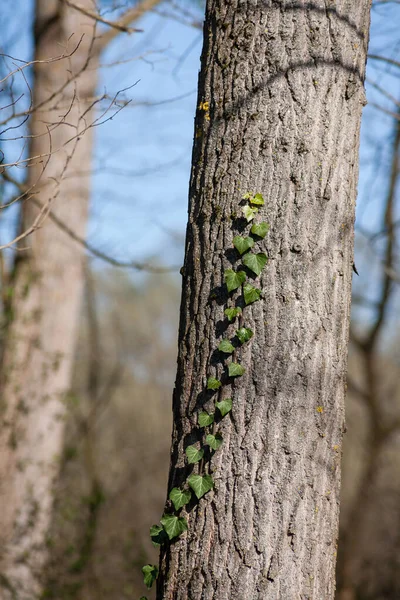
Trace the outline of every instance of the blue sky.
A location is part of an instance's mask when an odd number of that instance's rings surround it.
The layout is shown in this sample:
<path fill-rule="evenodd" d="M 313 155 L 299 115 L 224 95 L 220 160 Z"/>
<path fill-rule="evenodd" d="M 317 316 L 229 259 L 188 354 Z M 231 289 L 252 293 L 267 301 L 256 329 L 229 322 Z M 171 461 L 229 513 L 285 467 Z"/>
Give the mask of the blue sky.
<path fill-rule="evenodd" d="M 97 149 L 94 161 L 95 170 L 90 237 L 92 241 L 117 257 L 141 259 L 160 254 L 169 265 L 182 263 L 182 243 L 187 217 L 187 198 L 199 62 L 202 41 L 200 31 L 153 14 L 142 20 L 140 25 L 146 32 L 135 37 L 119 37 L 104 55 L 103 63 L 112 63 L 121 58 L 138 57 L 130 63 L 102 69 L 103 84 L 109 93 L 138 82 L 129 93 L 133 102 L 114 119 L 97 130 Z M 104 168 L 103 173 L 97 173 L 97 162 Z M 178 242 L 172 234 L 178 233 Z"/>
<path fill-rule="evenodd" d="M 166 230 L 176 231 L 183 235 L 187 216 L 187 197 L 199 61 L 202 39 L 198 30 L 173 21 L 168 21 L 157 15 L 152 15 L 142 20 L 141 26 L 146 31 L 135 38 L 119 37 L 104 57 L 104 62 L 112 62 L 120 57 L 139 57 L 149 51 L 145 58 L 108 69 L 102 69 L 103 85 L 110 92 L 139 81 L 131 93 L 133 103 L 114 120 L 98 130 L 97 159 L 117 170 L 95 174 L 91 231 L 92 241 L 103 244 L 117 255 L 143 258 L 162 249 L 163 260 L 176 260 L 177 247 Z M 385 189 L 393 120 L 380 112 L 371 104 L 364 110 L 362 132 L 358 213 L 358 224 L 361 229 L 374 231 L 381 217 L 382 193 Z M 372 10 L 370 53 L 394 57 L 400 55 L 400 37 L 398 33 L 400 18 L 400 7 L 386 5 Z M 393 67 L 384 70 L 382 62 L 370 61 L 368 68 L 368 78 L 387 89 L 396 97 L 400 97 L 400 70 Z M 370 103 L 377 103 L 393 111 L 393 104 L 367 83 L 367 95 Z M 182 96 L 187 97 L 157 106 L 134 106 L 144 100 L 156 103 Z M 160 165 L 159 171 L 151 172 L 153 165 Z M 150 168 L 148 175 L 137 174 Z M 118 168 L 128 172 L 118 175 Z"/>
<path fill-rule="evenodd" d="M 107 163 L 135 171 L 150 168 L 154 165 L 168 165 L 146 176 L 120 177 L 116 179 L 106 171 L 95 177 L 94 196 L 90 234 L 92 241 L 115 256 L 123 258 L 133 257 L 143 259 L 152 254 L 160 254 L 166 264 L 182 264 L 183 245 L 172 238 L 170 232 L 175 230 L 183 239 L 187 217 L 187 198 L 199 62 L 202 42 L 200 31 L 151 14 L 140 23 L 146 33 L 136 39 L 119 37 L 103 59 L 110 62 L 119 56 L 139 56 L 149 48 L 153 51 L 143 59 L 117 67 L 115 71 L 103 70 L 104 83 L 111 91 L 140 80 L 132 92 L 133 104 L 145 100 L 156 103 L 179 96 L 187 95 L 177 101 L 156 106 L 128 108 L 115 123 L 111 122 L 98 131 L 98 147 L 109 156 Z M 383 226 L 383 205 L 387 188 L 387 178 L 393 134 L 393 118 L 378 110 L 373 104 L 378 104 L 389 111 L 395 111 L 395 105 L 372 85 L 379 85 L 395 97 L 400 98 L 400 69 L 372 59 L 368 64 L 366 85 L 368 104 L 363 113 L 360 153 L 360 176 L 356 226 L 357 230 L 356 259 L 360 276 L 353 281 L 356 293 L 367 294 L 370 299 L 375 299 L 380 289 L 379 273 L 382 247 L 378 244 L 371 245 L 363 234 L 377 231 Z M 373 8 L 369 52 L 400 60 L 400 5 L 386 5 Z M 370 321 L 373 315 L 370 308 L 364 309 L 354 306 L 362 322 Z M 112 151 L 108 151 L 107 139 L 113 140 Z M 396 294 L 392 300 L 393 315 L 395 302 L 399 298 Z"/>

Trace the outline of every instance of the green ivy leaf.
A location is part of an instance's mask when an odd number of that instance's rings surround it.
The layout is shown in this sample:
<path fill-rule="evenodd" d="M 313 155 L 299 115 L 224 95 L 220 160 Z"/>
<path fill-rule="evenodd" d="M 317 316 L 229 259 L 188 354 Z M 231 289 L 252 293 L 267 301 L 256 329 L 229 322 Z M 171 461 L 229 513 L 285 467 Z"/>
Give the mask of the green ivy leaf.
<path fill-rule="evenodd" d="M 245 193 L 242 197 L 243 200 L 247 200 L 251 198 L 254 195 L 250 192 L 246 192 L 248 193 Z"/>
<path fill-rule="evenodd" d="M 269 224 L 265 222 L 262 222 L 258 224 L 253 224 L 251 231 L 252 234 L 256 235 L 261 238 L 265 238 L 265 237 L 269 230 Z"/>
<path fill-rule="evenodd" d="M 231 411 L 232 407 L 232 399 L 228 398 L 216 403 L 215 404 L 217 408 L 220 412 L 222 417 L 223 417 Z"/>
<path fill-rule="evenodd" d="M 200 427 L 206 427 L 212 424 L 214 420 L 214 414 L 207 414 L 209 413 L 203 411 L 199 413 L 198 418 L 198 423 Z"/>
<path fill-rule="evenodd" d="M 150 529 L 150 535 L 153 546 L 158 547 L 162 544 L 166 542 L 168 538 L 167 537 L 165 532 L 163 528 L 158 525 L 153 525 Z"/>
<path fill-rule="evenodd" d="M 199 500 L 202 497 L 215 486 L 212 477 L 209 475 L 204 475 L 204 476 L 192 474 L 187 480 L 189 485 L 192 489 Z"/>
<path fill-rule="evenodd" d="M 238 251 L 241 255 L 245 253 L 247 251 L 254 245 L 254 241 L 251 237 L 247 237 L 235 236 L 233 240 L 233 244 L 234 246 Z"/>
<path fill-rule="evenodd" d="M 212 377 L 209 377 L 207 381 L 207 389 L 210 390 L 216 390 L 220 388 L 222 384 L 221 383 L 220 381 Z"/>
<path fill-rule="evenodd" d="M 243 344 L 248 341 L 252 338 L 254 334 L 252 330 L 248 328 L 242 327 L 236 331 L 236 335 L 241 343 L 242 344 Z"/>
<path fill-rule="evenodd" d="M 224 310 L 224 313 L 227 317 L 230 322 L 242 313 L 242 309 L 240 307 L 236 307 L 234 308 L 228 308 Z"/>
<path fill-rule="evenodd" d="M 192 497 L 190 490 L 183 490 L 179 488 L 173 488 L 168 496 L 173 503 L 175 510 L 178 510 L 191 501 L 191 495 Z"/>
<path fill-rule="evenodd" d="M 246 305 L 250 304 L 259 300 L 261 295 L 261 290 L 257 288 L 256 288 L 249 284 L 245 284 L 244 288 L 243 288 L 245 303 Z"/>
<path fill-rule="evenodd" d="M 260 275 L 267 261 L 267 256 L 263 252 L 255 254 L 251 253 L 246 254 L 243 258 L 243 262 L 245 266 L 255 273 L 256 275 Z"/>
<path fill-rule="evenodd" d="M 210 446 L 213 450 L 215 450 L 219 449 L 223 442 L 223 440 L 222 436 L 218 433 L 215 435 L 210 434 L 206 436 L 206 444 Z"/>
<path fill-rule="evenodd" d="M 204 454 L 204 450 L 200 449 L 198 449 L 193 445 L 191 445 L 186 448 L 185 452 L 188 460 L 188 464 L 193 464 L 197 463 L 202 459 Z"/>
<path fill-rule="evenodd" d="M 164 528 L 170 540 L 181 535 L 184 532 L 188 530 L 188 526 L 187 522 L 185 518 L 170 514 L 164 514 L 160 521 Z"/>
<path fill-rule="evenodd" d="M 234 350 L 235 349 L 234 347 L 229 340 L 224 339 L 224 340 L 221 341 L 218 347 L 218 349 L 219 351 L 227 354 L 231 354 Z"/>
<path fill-rule="evenodd" d="M 264 204 L 264 200 L 262 194 L 258 193 L 249 198 L 251 204 L 254 205 L 259 206 L 263 206 Z"/>
<path fill-rule="evenodd" d="M 142 568 L 142 572 L 144 576 L 144 583 L 148 589 L 150 589 L 157 578 L 158 574 L 158 570 L 157 566 L 153 565 L 146 565 Z"/>
<path fill-rule="evenodd" d="M 228 372 L 230 377 L 242 376 L 246 369 L 239 364 L 234 362 L 231 362 L 228 367 Z"/>
<path fill-rule="evenodd" d="M 228 291 L 228 293 L 238 288 L 242 285 L 246 279 L 246 273 L 243 271 L 236 272 L 231 269 L 224 270 L 224 276 Z"/>
<path fill-rule="evenodd" d="M 243 214 L 248 223 L 249 222 L 254 219 L 255 215 L 257 214 L 258 210 L 257 208 L 253 208 L 247 205 L 242 208 L 242 210 Z"/>

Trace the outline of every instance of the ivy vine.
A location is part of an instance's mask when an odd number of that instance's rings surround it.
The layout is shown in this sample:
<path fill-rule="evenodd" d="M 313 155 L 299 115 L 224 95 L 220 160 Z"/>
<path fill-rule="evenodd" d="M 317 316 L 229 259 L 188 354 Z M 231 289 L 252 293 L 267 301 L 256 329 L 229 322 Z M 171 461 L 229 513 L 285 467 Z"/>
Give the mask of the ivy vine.
<path fill-rule="evenodd" d="M 153 525 L 150 529 L 150 535 L 153 545 L 157 547 L 170 542 L 188 530 L 187 518 L 180 516 L 180 511 L 192 500 L 193 494 L 199 500 L 215 487 L 212 476 L 205 472 L 205 454 L 207 445 L 212 455 L 223 445 L 223 437 L 216 429 L 215 412 L 200 411 L 197 416 L 198 427 L 203 430 L 203 440 L 200 446 L 190 445 L 185 448 L 186 461 L 189 466 L 199 464 L 198 473 L 189 475 L 182 486 L 173 488 L 168 496 L 175 512 L 165 512 L 160 521 L 160 525 Z M 243 309 L 237 305 L 241 293 L 242 303 L 245 307 L 260 300 L 262 291 L 251 283 L 245 270 L 236 270 L 229 268 L 224 271 L 224 280 L 230 299 L 234 305 L 225 308 L 224 313 L 230 324 L 238 318 L 238 326 L 233 339 L 222 338 L 218 346 L 218 351 L 225 355 L 225 366 L 230 380 L 243 376 L 245 369 L 237 359 L 237 349 L 248 343 L 255 333 L 244 325 Z M 259 193 L 246 193 L 242 198 L 245 202 L 242 211 L 243 217 L 251 227 L 248 236 L 236 235 L 233 239 L 233 244 L 244 267 L 258 278 L 268 261 L 266 253 L 253 250 L 256 244 L 265 238 L 269 230 L 269 224 L 265 222 L 253 222 L 264 202 L 263 196 Z M 217 392 L 215 406 L 219 422 L 233 409 L 233 398 L 224 398 L 222 381 L 210 375 L 205 386 L 208 391 Z M 149 590 L 158 577 L 158 566 L 148 564 L 142 568 L 145 584 Z M 234 300 L 233 293 L 237 290 L 241 292 Z M 148 600 L 144 596 L 139 600 Z"/>

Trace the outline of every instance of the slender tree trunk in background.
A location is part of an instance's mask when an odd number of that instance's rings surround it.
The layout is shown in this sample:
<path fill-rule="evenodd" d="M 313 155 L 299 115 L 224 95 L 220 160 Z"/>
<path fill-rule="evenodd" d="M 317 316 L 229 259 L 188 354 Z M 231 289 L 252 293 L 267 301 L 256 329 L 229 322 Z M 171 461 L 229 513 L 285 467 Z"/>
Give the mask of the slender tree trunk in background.
<path fill-rule="evenodd" d="M 157 600 L 330 599 L 334 596 L 340 477 L 340 457 L 344 420 L 344 401 L 353 252 L 353 226 L 357 183 L 360 116 L 365 99 L 363 83 L 369 28 L 370 0 L 349 1 L 273 2 L 208 0 L 207 4 L 191 183 L 179 340 L 178 369 L 173 403 L 174 423 L 169 489 L 182 483 L 188 474 L 183 451 L 196 437 L 197 414 L 200 407 L 211 408 L 214 400 L 204 391 L 207 376 L 220 376 L 223 368 L 211 358 L 223 335 L 232 338 L 236 327 L 223 320 L 227 297 L 223 289 L 223 270 L 232 266 L 229 260 L 233 236 L 243 230 L 234 215 L 240 211 L 240 199 L 245 192 L 262 192 L 266 202 L 260 213 L 270 224 L 270 234 L 260 245 L 271 258 L 261 277 L 263 300 L 246 308 L 244 323 L 255 332 L 253 340 L 238 353 L 246 372 L 232 387 L 224 386 L 224 396 L 233 398 L 233 412 L 219 426 L 225 442 L 210 464 L 216 487 L 187 514 L 189 531 L 161 552 Z"/>
<path fill-rule="evenodd" d="M 356 600 L 359 595 L 363 596 L 362 586 L 369 591 L 371 597 L 384 598 L 396 597 L 396 578 L 388 577 L 388 565 L 395 563 L 392 572 L 396 572 L 397 558 L 396 537 L 387 536 L 384 553 L 378 544 L 379 558 L 371 559 L 369 539 L 373 512 L 379 497 L 377 486 L 385 458 L 384 452 L 389 446 L 393 436 L 400 430 L 397 418 L 385 419 L 385 411 L 382 402 L 382 393 L 396 405 L 395 392 L 382 392 L 379 370 L 379 344 L 394 283 L 390 276 L 396 244 L 394 235 L 395 205 L 396 194 L 400 177 L 400 120 L 394 122 L 394 136 L 385 212 L 383 225 L 388 233 L 383 261 L 384 268 L 380 288 L 380 298 L 375 319 L 364 340 L 357 340 L 357 346 L 363 354 L 365 401 L 369 423 L 365 458 L 363 462 L 363 473 L 347 519 L 349 525 L 344 529 L 339 548 L 338 575 L 338 600 Z M 372 559 L 377 572 L 366 581 L 365 573 Z M 384 563 L 385 569 L 377 567 L 378 559 Z"/>
<path fill-rule="evenodd" d="M 47 218 L 42 228 L 21 243 L 30 248 L 18 254 L 15 268 L 12 316 L 4 353 L 1 396 L 3 415 L 3 424 L 1 436 L 0 491 L 1 581 L 4 587 L 1 598 L 38 599 L 41 592 L 40 573 L 47 556 L 46 535 L 51 515 L 53 482 L 58 470 L 63 440 L 65 395 L 69 387 L 71 368 L 83 281 L 83 250 Z M 41 106 L 32 116 L 31 125 L 32 140 L 30 156 L 40 156 L 29 169 L 28 187 L 33 186 L 41 205 L 53 198 L 53 212 L 78 236 L 85 237 L 89 196 L 89 176 L 69 177 L 73 171 L 89 171 L 92 148 L 91 128 L 76 140 L 69 141 L 92 122 L 93 114 L 88 108 L 96 91 L 97 76 L 95 60 L 87 62 L 94 31 L 94 21 L 56 1 L 36 0 L 36 60 L 44 60 L 61 55 L 66 45 L 70 54 L 84 34 L 82 41 L 70 58 L 36 65 L 34 75 L 34 106 Z M 23 204 L 21 228 L 25 230 L 36 218 L 39 210 L 29 200 Z M 67 79 L 79 73 L 77 77 L 60 92 Z M 42 175 L 41 171 L 49 153 L 54 151 Z M 93 9 L 91 0 L 86 0 L 80 4 Z"/>
<path fill-rule="evenodd" d="M 12 312 L 3 355 L 1 378 L 0 485 L 0 599 L 36 600 L 42 594 L 43 570 L 48 556 L 47 537 L 52 512 L 54 480 L 58 473 L 65 426 L 65 397 L 70 385 L 72 360 L 83 284 L 83 253 L 80 247 L 47 217 L 42 228 L 20 244 L 30 249 L 18 252 L 12 281 L 13 291 Z M 35 59 L 42 62 L 34 66 L 33 106 L 38 108 L 31 115 L 30 132 L 33 136 L 29 155 L 36 158 L 30 165 L 27 186 L 42 206 L 51 201 L 51 210 L 61 223 L 80 238 L 85 238 L 90 190 L 89 178 L 93 141 L 90 126 L 94 119 L 93 102 L 96 93 L 98 56 L 122 29 L 111 27 L 94 41 L 95 20 L 59 0 L 36 0 Z M 125 11 L 118 23 L 127 27 L 157 5 L 161 0 L 143 0 Z M 26 200 L 22 208 L 21 231 L 25 231 L 35 220 L 39 211 L 37 204 Z M 92 14 L 96 8 L 93 0 L 82 0 L 76 5 Z M 71 55 L 61 60 L 50 60 L 64 53 Z M 87 174 L 74 177 L 76 171 Z"/>

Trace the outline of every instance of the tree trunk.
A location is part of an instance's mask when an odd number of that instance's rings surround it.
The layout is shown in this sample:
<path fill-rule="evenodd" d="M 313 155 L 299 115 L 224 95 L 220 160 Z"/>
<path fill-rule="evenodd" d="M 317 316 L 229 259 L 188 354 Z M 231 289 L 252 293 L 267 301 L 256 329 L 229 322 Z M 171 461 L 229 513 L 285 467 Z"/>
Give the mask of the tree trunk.
<path fill-rule="evenodd" d="M 4 587 L 1 598 L 38 599 L 41 593 L 40 575 L 48 550 L 46 537 L 51 515 L 53 482 L 58 470 L 63 440 L 66 395 L 68 391 L 83 281 L 83 253 L 80 247 L 47 218 L 41 228 L 21 243 L 26 249 L 18 253 L 14 272 L 12 314 L 4 353 L 2 371 L 2 394 L 3 426 L 1 436 L 0 488 L 2 509 L 0 514 L 1 548 L 1 581 Z M 92 146 L 92 129 L 82 132 L 92 122 L 93 114 L 89 108 L 95 94 L 97 79 L 95 60 L 88 62 L 94 31 L 94 21 L 58 1 L 36 0 L 35 60 L 48 62 L 36 63 L 34 71 L 34 111 L 31 118 L 32 141 L 30 151 L 31 161 L 29 170 L 28 185 L 42 206 L 50 201 L 57 217 L 80 237 L 85 237 L 89 196 L 89 176 L 71 177 L 74 171 L 89 171 Z M 21 227 L 23 232 L 35 219 L 40 209 L 27 199 L 22 208 Z M 53 61 L 47 61 L 66 52 L 71 57 Z M 91 0 L 79 3 L 92 9 Z M 73 81 L 63 87 L 73 75 Z"/>
<path fill-rule="evenodd" d="M 396 574 L 397 569 L 397 535 L 392 536 L 393 523 L 397 522 L 396 511 L 392 515 L 388 509 L 392 492 L 382 493 L 379 484 L 384 471 L 382 465 L 388 465 L 388 450 L 393 444 L 393 437 L 400 431 L 399 422 L 392 413 L 388 419 L 385 414 L 385 407 L 381 398 L 395 409 L 396 401 L 396 387 L 385 391 L 380 383 L 384 367 L 380 365 L 379 346 L 391 299 L 393 283 L 389 274 L 393 264 L 395 241 L 393 234 L 394 228 L 395 202 L 400 174 L 400 121 L 394 121 L 394 137 L 383 226 L 388 233 L 382 262 L 383 270 L 381 277 L 380 296 L 374 321 L 364 340 L 357 340 L 357 347 L 363 354 L 364 383 L 365 395 L 362 396 L 368 413 L 368 433 L 365 443 L 365 456 L 363 462 L 363 473 L 349 512 L 339 545 L 338 578 L 338 600 L 354 600 L 358 597 L 366 598 L 368 594 L 373 598 L 396 597 L 396 576 L 390 577 L 390 573 Z M 377 526 L 373 529 L 371 524 L 378 524 L 383 531 L 380 535 L 385 539 L 384 549 L 377 542 Z M 396 476 L 386 476 L 395 487 Z M 388 518 L 388 531 L 384 532 L 384 526 Z M 380 505 L 383 497 L 385 501 L 385 510 Z M 376 515 L 384 514 L 385 518 L 376 519 Z M 385 383 L 387 386 L 387 376 L 385 372 Z M 368 543 L 373 538 L 375 543 Z M 400 118 L 400 107 L 397 114 Z"/>
<path fill-rule="evenodd" d="M 182 484 L 189 473 L 213 473 L 214 490 L 182 510 L 190 529 L 173 543 L 162 546 L 157 591 L 157 600 L 330 599 L 334 596 L 340 477 L 340 458 L 344 419 L 344 400 L 353 253 L 353 229 L 357 182 L 360 116 L 365 99 L 363 84 L 369 28 L 370 0 L 327 2 L 257 2 L 253 0 L 208 0 L 196 117 L 179 340 L 178 369 L 173 401 L 174 422 L 169 490 Z M 268 254 L 269 261 L 256 285 L 262 289 L 262 300 L 245 307 L 240 291 L 232 297 L 244 310 L 239 323 L 255 331 L 252 340 L 235 351 L 235 358 L 246 370 L 242 378 L 227 377 L 221 353 L 215 352 L 223 337 L 233 338 L 237 326 L 224 318 L 224 309 L 233 304 L 224 284 L 224 269 L 239 269 L 241 259 L 232 246 L 233 235 L 248 235 L 249 225 L 240 215 L 243 194 L 259 192 L 266 199 L 257 216 L 270 224 L 270 234 L 254 246 Z M 225 441 L 208 462 L 187 466 L 184 449 L 202 438 L 197 423 L 199 409 L 213 410 L 214 396 L 205 387 L 209 376 L 219 378 L 224 382 L 222 397 L 233 398 L 233 409 L 217 426 Z"/>

